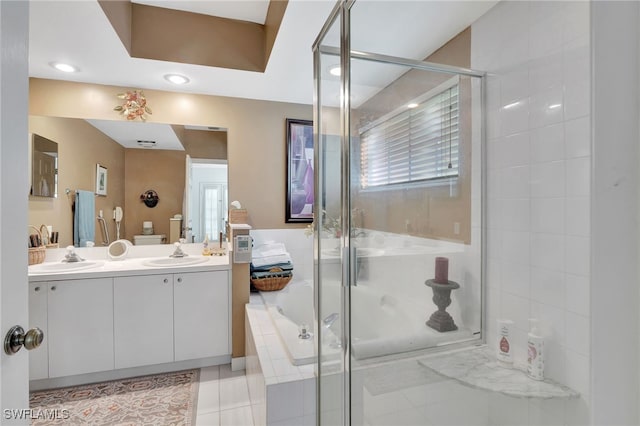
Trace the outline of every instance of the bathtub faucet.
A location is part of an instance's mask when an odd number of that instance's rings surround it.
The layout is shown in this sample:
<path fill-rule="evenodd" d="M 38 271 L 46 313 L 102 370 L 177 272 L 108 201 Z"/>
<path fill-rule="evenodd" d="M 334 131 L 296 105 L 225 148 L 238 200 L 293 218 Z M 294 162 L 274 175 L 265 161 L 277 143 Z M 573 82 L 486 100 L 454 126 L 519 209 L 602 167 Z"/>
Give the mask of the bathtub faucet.
<path fill-rule="evenodd" d="M 337 313 L 332 313 L 323 319 L 322 321 L 325 328 L 330 328 L 337 319 L 339 318 L 339 314 Z"/>

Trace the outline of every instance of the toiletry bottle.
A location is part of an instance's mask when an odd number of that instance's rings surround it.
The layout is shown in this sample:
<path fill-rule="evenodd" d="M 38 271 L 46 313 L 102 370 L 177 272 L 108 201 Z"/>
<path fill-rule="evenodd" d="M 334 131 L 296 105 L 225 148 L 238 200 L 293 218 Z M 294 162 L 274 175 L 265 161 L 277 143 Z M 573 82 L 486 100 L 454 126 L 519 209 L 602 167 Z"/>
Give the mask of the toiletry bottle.
<path fill-rule="evenodd" d="M 205 234 L 205 238 L 203 242 L 203 250 L 202 255 L 207 256 L 211 254 L 211 252 L 209 248 L 209 239 L 208 234 L 209 233 Z"/>
<path fill-rule="evenodd" d="M 513 321 L 509 320 L 498 320 L 497 354 L 498 365 L 507 368 L 513 368 L 513 362 L 512 343 L 511 341 Z"/>
<path fill-rule="evenodd" d="M 529 377 L 536 380 L 544 380 L 544 340 L 539 331 L 537 319 L 530 319 L 530 331 L 528 334 L 528 357 L 527 372 Z"/>

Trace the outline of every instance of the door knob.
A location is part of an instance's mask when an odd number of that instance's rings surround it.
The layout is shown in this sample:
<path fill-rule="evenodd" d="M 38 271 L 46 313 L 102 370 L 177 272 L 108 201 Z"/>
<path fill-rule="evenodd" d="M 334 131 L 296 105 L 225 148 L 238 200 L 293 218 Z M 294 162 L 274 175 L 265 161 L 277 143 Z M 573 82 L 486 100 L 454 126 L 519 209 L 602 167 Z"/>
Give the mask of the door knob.
<path fill-rule="evenodd" d="M 11 328 L 6 335 L 4 341 L 4 350 L 7 355 L 12 355 L 18 352 L 23 346 L 28 350 L 34 349 L 40 346 L 44 338 L 44 332 L 40 329 L 36 327 L 30 329 L 25 333 L 23 327 L 15 325 Z"/>

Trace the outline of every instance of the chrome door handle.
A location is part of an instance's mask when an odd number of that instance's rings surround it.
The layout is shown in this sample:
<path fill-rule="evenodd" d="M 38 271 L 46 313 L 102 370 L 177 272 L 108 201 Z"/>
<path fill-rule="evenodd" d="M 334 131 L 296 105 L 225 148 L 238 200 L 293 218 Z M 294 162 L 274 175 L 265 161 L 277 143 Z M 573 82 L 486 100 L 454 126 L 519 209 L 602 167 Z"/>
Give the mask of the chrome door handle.
<path fill-rule="evenodd" d="M 30 329 L 25 333 L 23 327 L 16 325 L 11 328 L 5 336 L 4 345 L 4 350 L 7 355 L 12 355 L 18 352 L 23 346 L 28 350 L 34 349 L 40 346 L 44 338 L 44 332 L 40 329 L 36 327 Z"/>

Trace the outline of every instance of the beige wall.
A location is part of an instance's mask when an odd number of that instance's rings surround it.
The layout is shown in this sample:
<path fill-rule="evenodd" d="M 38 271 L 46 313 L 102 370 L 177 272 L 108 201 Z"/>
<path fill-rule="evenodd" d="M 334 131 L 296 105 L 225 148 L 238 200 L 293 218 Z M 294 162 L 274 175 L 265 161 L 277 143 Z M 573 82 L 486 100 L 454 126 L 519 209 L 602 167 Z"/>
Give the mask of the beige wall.
<path fill-rule="evenodd" d="M 36 116 L 30 115 L 29 120 L 29 131 L 38 134 L 58 143 L 59 156 L 58 191 L 58 198 L 29 197 L 29 223 L 37 227 L 42 224 L 52 225 L 54 230 L 59 232 L 59 243 L 61 247 L 74 244 L 72 231 L 73 217 L 72 211 L 73 193 L 76 189 L 95 191 L 96 173 L 96 163 L 107 167 L 108 173 L 107 197 L 96 196 L 96 217 L 100 208 L 104 211 L 111 236 L 115 235 L 115 222 L 111 220 L 113 207 L 124 204 L 124 167 L 125 151 L 123 147 L 83 120 Z M 103 241 L 102 232 L 96 219 L 96 245 Z M 72 194 L 64 194 L 68 187 Z"/>
<path fill-rule="evenodd" d="M 124 237 L 133 242 L 133 236 L 142 234 L 143 221 L 153 221 L 154 234 L 165 234 L 169 239 L 169 219 L 178 213 L 182 213 L 182 203 L 184 191 L 185 171 L 185 151 L 125 149 L 125 180 L 124 193 L 126 204 L 124 211 L 124 221 L 126 225 Z M 147 207 L 140 199 L 140 195 L 148 190 L 153 190 L 158 194 L 159 200 L 158 204 L 152 208 Z"/>

